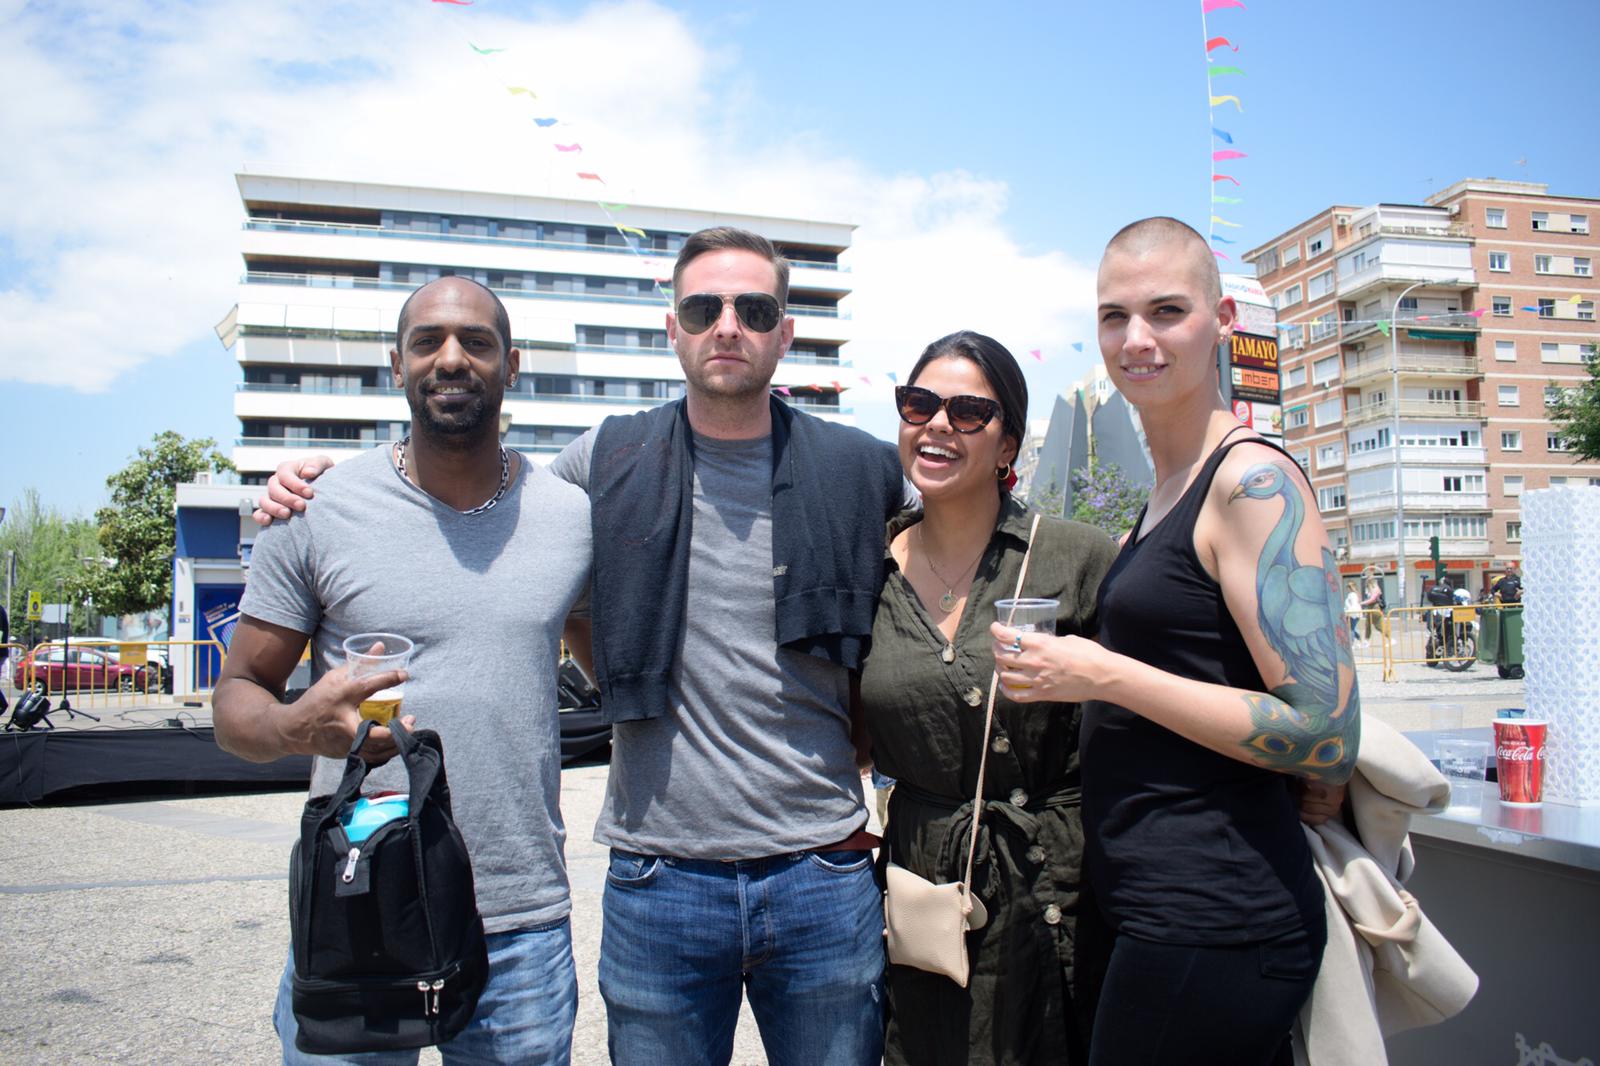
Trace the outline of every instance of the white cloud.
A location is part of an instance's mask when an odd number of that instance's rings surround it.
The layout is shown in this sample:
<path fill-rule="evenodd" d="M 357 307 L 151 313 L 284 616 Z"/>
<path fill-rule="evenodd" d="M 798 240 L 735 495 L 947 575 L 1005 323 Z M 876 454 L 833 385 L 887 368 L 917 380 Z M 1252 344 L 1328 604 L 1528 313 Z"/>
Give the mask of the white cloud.
<path fill-rule="evenodd" d="M 539 93 L 537 111 L 565 117 L 558 139 L 583 143 L 582 168 L 606 174 L 610 196 L 858 222 L 853 253 L 856 373 L 905 370 L 925 343 L 958 327 L 992 333 L 1024 358 L 1036 346 L 1071 356 L 1033 370 L 1035 393 L 1063 384 L 1087 364 L 1065 345 L 1093 337 L 1091 269 L 1058 253 L 1028 254 L 1004 231 L 1005 184 L 965 173 L 887 174 L 820 148 L 804 130 L 778 139 L 763 133 L 737 54 L 707 48 L 682 16 L 654 3 L 597 4 L 569 16 L 520 22 L 481 8 L 432 5 L 218 2 L 177 8 L 106 0 L 70 18 L 54 7 L 28 7 L 0 17 L 0 90 L 14 103 L 0 118 L 5 143 L 21 147 L 0 172 L 1 312 L 11 327 L 0 341 L 0 377 L 102 391 L 122 375 L 205 336 L 231 304 L 238 272 L 239 202 L 230 176 L 246 162 L 286 162 L 342 174 L 592 195 L 531 121 L 530 103 L 505 88 L 525 84 Z M 467 42 L 508 51 L 480 58 Z M 886 389 L 865 396 L 886 411 Z"/>

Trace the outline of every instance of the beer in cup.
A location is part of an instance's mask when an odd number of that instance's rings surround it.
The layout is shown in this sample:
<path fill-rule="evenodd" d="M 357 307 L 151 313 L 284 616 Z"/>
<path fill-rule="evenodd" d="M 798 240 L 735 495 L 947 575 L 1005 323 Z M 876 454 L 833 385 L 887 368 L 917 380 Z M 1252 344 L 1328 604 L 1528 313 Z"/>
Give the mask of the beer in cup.
<path fill-rule="evenodd" d="M 1041 632 L 1053 635 L 1055 631 L 1055 623 L 1060 603 L 1057 599 L 1038 598 L 1004 599 L 996 601 L 997 620 L 1003 625 L 1020 633 Z"/>
<path fill-rule="evenodd" d="M 354 679 L 407 668 L 414 650 L 414 643 L 406 637 L 392 633 L 372 632 L 352 635 L 343 642 L 350 677 Z M 404 683 L 377 691 L 360 704 L 359 715 L 385 725 L 399 712 L 403 697 Z"/>

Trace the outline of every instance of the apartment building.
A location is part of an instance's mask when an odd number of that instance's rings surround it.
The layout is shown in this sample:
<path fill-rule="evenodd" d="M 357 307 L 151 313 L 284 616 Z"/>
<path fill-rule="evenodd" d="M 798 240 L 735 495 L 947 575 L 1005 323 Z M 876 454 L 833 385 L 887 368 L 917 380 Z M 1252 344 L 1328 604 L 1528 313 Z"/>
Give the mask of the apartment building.
<path fill-rule="evenodd" d="M 1549 196 L 1544 185 L 1487 179 L 1458 182 L 1420 204 L 1334 205 L 1245 254 L 1278 312 L 1286 445 L 1309 474 L 1343 569 L 1351 574 L 1373 566 L 1386 576 L 1391 603 L 1415 603 L 1430 572 L 1430 538 L 1440 537 L 1440 555 L 1454 576 L 1478 591 L 1520 557 L 1520 493 L 1560 483 L 1600 483 L 1600 465 L 1572 461 L 1545 413 L 1549 383 L 1584 379 L 1580 345 L 1596 340 L 1592 263 L 1597 245 L 1590 224 L 1600 200 Z M 1402 565 L 1410 576 L 1401 597 L 1397 579 Z"/>
<path fill-rule="evenodd" d="M 340 460 L 405 433 L 410 415 L 403 393 L 391 385 L 388 354 L 400 305 L 416 286 L 443 276 L 465 276 L 492 288 L 506 304 L 522 359 L 518 387 L 507 395 L 501 422 L 506 443 L 538 462 L 549 458 L 606 415 L 639 411 L 683 395 L 683 372 L 667 342 L 664 319 L 674 256 L 690 233 L 710 225 L 736 225 L 773 239 L 793 264 L 788 310 L 796 320 L 795 341 L 773 380 L 783 399 L 830 420 L 853 423 L 852 411 L 840 404 L 852 323 L 840 303 L 851 293 L 851 275 L 839 257 L 848 250 L 854 226 L 841 222 L 732 214 L 674 205 L 602 207 L 592 200 L 341 180 L 279 169 L 235 175 L 243 211 L 238 299 L 216 331 L 242 367 L 234 407 L 241 426 L 232 457 L 245 484 L 261 484 L 282 459 L 322 451 Z"/>

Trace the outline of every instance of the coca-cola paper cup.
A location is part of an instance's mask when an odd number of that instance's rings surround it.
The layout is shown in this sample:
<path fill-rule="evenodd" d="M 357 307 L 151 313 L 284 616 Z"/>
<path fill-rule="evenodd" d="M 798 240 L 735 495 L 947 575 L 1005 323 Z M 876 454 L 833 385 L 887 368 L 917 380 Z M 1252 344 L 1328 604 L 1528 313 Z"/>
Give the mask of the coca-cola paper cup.
<path fill-rule="evenodd" d="M 1542 773 L 1545 756 L 1546 721 L 1522 718 L 1518 719 L 1495 719 L 1494 724 L 1497 770 L 1501 803 L 1516 806 L 1539 806 L 1542 802 Z"/>

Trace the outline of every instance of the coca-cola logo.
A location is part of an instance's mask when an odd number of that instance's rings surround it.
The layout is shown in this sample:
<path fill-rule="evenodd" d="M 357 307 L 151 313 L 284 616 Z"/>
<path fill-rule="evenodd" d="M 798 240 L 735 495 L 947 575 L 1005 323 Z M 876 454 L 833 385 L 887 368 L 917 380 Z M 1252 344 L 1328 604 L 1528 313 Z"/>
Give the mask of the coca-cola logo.
<path fill-rule="evenodd" d="M 1535 749 L 1530 746 L 1500 746 L 1497 751 L 1498 759 L 1506 761 L 1521 762 L 1544 761 L 1545 753 L 1542 747 Z"/>

